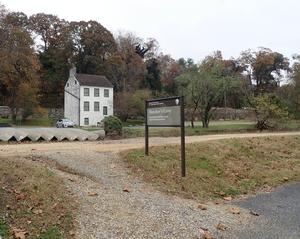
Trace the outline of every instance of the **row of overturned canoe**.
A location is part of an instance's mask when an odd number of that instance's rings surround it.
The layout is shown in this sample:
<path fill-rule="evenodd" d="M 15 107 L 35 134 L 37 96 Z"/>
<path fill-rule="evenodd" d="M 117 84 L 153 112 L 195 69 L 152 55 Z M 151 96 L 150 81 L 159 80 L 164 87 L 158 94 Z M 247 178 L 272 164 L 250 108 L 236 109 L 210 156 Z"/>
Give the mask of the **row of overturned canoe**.
<path fill-rule="evenodd" d="M 34 141 L 32 142 L 41 141 L 87 141 L 85 140 L 94 141 L 99 139 L 99 134 L 94 133 L 79 129 L 67 128 L 69 129 L 59 128 L 12 128 L 6 127 L 8 128 L 0 128 L 0 141 L 8 142 L 9 141 L 16 141 L 20 142 L 25 141 Z"/>

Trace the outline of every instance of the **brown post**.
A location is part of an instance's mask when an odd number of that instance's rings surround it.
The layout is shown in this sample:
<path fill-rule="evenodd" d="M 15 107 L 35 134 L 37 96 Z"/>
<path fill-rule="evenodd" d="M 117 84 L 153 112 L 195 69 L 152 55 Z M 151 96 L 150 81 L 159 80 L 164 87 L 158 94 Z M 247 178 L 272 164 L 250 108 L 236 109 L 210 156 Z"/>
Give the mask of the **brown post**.
<path fill-rule="evenodd" d="M 184 177 L 186 176 L 186 170 L 185 153 L 185 124 L 184 107 L 184 96 L 181 96 L 181 176 Z"/>
<path fill-rule="evenodd" d="M 147 101 L 145 101 L 145 155 L 147 155 L 148 157 L 149 153 L 149 129 L 147 119 Z"/>

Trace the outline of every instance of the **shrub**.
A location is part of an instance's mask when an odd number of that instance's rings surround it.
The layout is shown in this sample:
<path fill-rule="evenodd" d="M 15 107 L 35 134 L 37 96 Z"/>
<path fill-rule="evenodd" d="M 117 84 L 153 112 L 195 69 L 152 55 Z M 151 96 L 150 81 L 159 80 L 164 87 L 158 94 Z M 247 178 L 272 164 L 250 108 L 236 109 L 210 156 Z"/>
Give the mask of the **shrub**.
<path fill-rule="evenodd" d="M 105 135 L 108 136 L 121 136 L 122 134 L 122 123 L 120 119 L 118 117 L 114 116 L 109 116 L 105 118 L 104 117 L 103 124 L 104 122 L 104 127 Z"/>
<path fill-rule="evenodd" d="M 278 128 L 279 123 L 280 123 L 287 119 L 288 117 L 288 113 L 286 109 L 281 103 L 279 99 L 274 95 L 269 94 L 266 94 L 255 97 L 253 100 L 257 120 L 257 124 L 256 125 L 257 129 L 261 131 L 267 129 L 274 129 Z"/>
<path fill-rule="evenodd" d="M 134 118 L 135 119 L 142 116 L 143 118 L 145 111 L 145 100 L 151 98 L 151 92 L 148 90 L 138 90 L 134 92 L 121 92 L 116 94 L 116 114 L 120 117 L 123 122 L 125 122 L 130 118 Z"/>

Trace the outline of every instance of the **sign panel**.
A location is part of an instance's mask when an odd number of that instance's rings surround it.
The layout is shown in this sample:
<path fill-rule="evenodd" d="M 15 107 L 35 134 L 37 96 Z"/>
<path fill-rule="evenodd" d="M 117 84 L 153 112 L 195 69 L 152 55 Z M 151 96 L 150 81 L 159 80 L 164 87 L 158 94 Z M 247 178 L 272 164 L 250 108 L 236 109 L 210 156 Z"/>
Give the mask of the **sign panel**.
<path fill-rule="evenodd" d="M 175 98 L 170 98 L 162 99 L 147 101 L 146 106 L 147 110 L 146 115 L 147 113 L 147 125 L 150 126 L 169 126 L 180 127 L 181 123 L 181 98 L 179 97 L 173 97 Z"/>
<path fill-rule="evenodd" d="M 180 97 L 176 96 L 177 97 L 172 97 L 145 101 L 145 108 L 146 108 L 145 112 L 146 116 L 145 123 L 145 155 L 149 155 L 149 127 L 181 127 L 181 176 L 184 177 L 186 176 L 185 151 L 185 131 L 184 118 L 185 120 L 184 111 L 184 96 Z"/>

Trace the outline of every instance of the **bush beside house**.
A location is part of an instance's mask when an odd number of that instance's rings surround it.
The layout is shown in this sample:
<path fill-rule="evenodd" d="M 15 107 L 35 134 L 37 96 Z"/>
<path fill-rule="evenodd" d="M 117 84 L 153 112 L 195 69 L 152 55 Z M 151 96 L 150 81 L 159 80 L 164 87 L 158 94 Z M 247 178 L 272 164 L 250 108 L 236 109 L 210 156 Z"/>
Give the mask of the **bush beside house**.
<path fill-rule="evenodd" d="M 114 116 L 109 116 L 103 119 L 104 126 L 105 136 L 109 136 L 114 137 L 123 135 L 122 134 L 122 123 L 120 119 L 118 117 Z"/>

